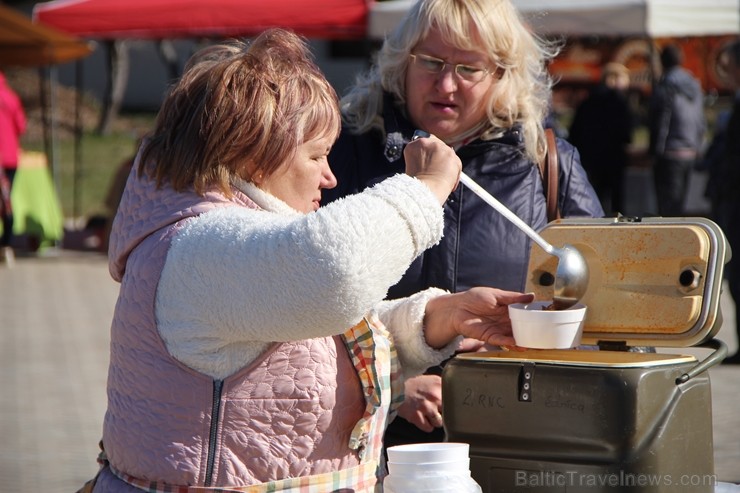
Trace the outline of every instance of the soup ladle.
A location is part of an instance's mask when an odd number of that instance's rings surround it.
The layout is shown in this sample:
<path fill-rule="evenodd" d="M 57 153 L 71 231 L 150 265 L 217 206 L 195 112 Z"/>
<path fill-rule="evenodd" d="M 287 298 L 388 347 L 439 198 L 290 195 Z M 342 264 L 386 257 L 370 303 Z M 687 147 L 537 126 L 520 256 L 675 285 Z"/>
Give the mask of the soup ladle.
<path fill-rule="evenodd" d="M 554 282 L 554 291 L 552 303 L 552 309 L 561 310 L 569 308 L 577 303 L 583 296 L 587 290 L 589 278 L 589 270 L 587 262 L 579 250 L 569 244 L 564 244 L 561 248 L 554 247 L 515 214 L 500 202 L 465 173 L 460 172 L 460 181 L 473 192 L 507 219 L 536 243 L 547 253 L 554 256 L 558 259 Z M 411 140 L 431 136 L 427 132 L 417 130 Z"/>
<path fill-rule="evenodd" d="M 558 262 L 555 274 L 553 302 L 553 309 L 558 310 L 566 309 L 576 304 L 585 293 L 588 285 L 589 275 L 588 265 L 579 250 L 568 243 L 559 248 L 552 245 L 545 240 L 528 225 L 485 190 L 465 173 L 461 172 L 460 181 L 482 199 L 515 225 L 541 247 L 545 252 L 558 258 Z"/>

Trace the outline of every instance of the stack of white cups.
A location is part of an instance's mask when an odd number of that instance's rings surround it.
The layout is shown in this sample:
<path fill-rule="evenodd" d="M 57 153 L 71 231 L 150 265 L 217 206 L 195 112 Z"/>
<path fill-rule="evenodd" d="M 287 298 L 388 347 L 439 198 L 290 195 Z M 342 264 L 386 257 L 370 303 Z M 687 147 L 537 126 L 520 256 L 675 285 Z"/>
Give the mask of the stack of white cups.
<path fill-rule="evenodd" d="M 389 474 L 383 482 L 384 493 L 452 492 L 459 493 L 482 493 L 481 487 L 470 477 L 469 462 L 469 443 L 444 442 L 442 443 L 423 443 L 394 446 L 387 449 Z"/>

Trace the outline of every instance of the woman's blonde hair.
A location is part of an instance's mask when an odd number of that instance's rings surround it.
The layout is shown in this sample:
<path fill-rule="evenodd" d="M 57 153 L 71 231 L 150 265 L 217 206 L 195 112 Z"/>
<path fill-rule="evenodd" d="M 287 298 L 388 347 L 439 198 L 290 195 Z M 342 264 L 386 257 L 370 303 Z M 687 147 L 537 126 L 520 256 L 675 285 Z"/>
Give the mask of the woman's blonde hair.
<path fill-rule="evenodd" d="M 522 126 L 527 155 L 535 161 L 545 154 L 545 142 L 542 124 L 549 110 L 552 82 L 546 65 L 558 52 L 557 44 L 537 37 L 528 29 L 510 0 L 421 0 L 413 6 L 397 28 L 387 37 L 371 70 L 358 78 L 354 86 L 341 101 L 344 121 L 353 132 L 362 133 L 372 129 L 383 129 L 382 115 L 383 91 L 391 93 L 399 106 L 405 110 L 406 96 L 405 78 L 411 52 L 428 34 L 431 28 L 437 28 L 446 42 L 460 49 L 482 51 L 488 54 L 492 65 L 500 68 L 494 75 L 498 79 L 488 95 L 486 103 L 487 119 L 470 132 L 482 133 L 483 138 L 492 138 L 517 124 Z"/>
<path fill-rule="evenodd" d="M 214 187 L 231 196 L 230 180 L 235 176 L 248 180 L 256 174 L 266 178 L 293 155 L 297 146 L 311 139 L 325 136 L 338 137 L 341 125 L 337 95 L 314 62 L 304 39 L 285 29 L 271 29 L 258 36 L 251 43 L 235 40 L 201 49 L 189 60 L 182 77 L 173 87 L 164 101 L 156 121 L 155 129 L 144 144 L 139 170 L 153 177 L 160 187 L 165 181 L 177 191 L 192 187 L 199 195 Z"/>

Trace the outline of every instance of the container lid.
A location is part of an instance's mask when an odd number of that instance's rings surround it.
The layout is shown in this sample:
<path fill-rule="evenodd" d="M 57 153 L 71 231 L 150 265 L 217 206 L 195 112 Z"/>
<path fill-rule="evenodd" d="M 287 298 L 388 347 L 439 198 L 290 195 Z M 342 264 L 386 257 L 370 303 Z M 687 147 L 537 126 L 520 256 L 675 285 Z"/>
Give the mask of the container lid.
<path fill-rule="evenodd" d="M 469 444 L 462 442 L 441 442 L 439 443 L 413 443 L 388 447 L 387 451 L 388 461 L 398 463 L 433 463 L 454 462 L 469 459 Z"/>
<path fill-rule="evenodd" d="M 588 307 L 582 341 L 585 345 L 609 342 L 633 346 L 687 347 L 699 344 L 713 337 L 720 327 L 719 299 L 724 265 L 730 258 L 724 233 L 714 222 L 704 218 L 606 218 L 602 219 L 565 219 L 552 222 L 539 233 L 556 248 L 568 243 L 577 248 L 585 257 L 590 273 L 588 288 L 581 301 Z M 551 300 L 553 296 L 553 280 L 558 260 L 533 242 L 525 291 L 534 292 L 537 300 Z"/>
<path fill-rule="evenodd" d="M 468 361 L 503 362 L 521 363 L 523 361 L 527 362 L 548 363 L 567 366 L 625 368 L 641 368 L 672 365 L 682 363 L 696 363 L 696 358 L 691 355 L 680 355 L 657 353 L 645 353 L 622 351 L 572 350 L 546 350 L 506 351 L 496 351 L 465 353 L 458 354 L 456 358 Z"/>

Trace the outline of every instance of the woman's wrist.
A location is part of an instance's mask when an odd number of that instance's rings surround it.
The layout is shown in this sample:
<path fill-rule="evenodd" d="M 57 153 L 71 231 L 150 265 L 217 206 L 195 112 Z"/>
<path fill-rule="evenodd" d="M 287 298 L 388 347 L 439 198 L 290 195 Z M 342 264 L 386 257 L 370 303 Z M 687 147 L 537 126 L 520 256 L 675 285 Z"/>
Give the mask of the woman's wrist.
<path fill-rule="evenodd" d="M 456 338 L 458 334 L 454 330 L 451 313 L 452 313 L 455 294 L 445 294 L 429 300 L 426 305 L 423 327 L 426 343 L 431 347 L 437 349 L 445 347 Z"/>

